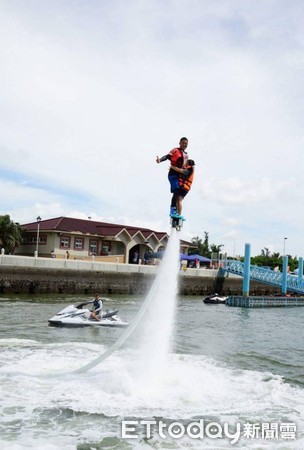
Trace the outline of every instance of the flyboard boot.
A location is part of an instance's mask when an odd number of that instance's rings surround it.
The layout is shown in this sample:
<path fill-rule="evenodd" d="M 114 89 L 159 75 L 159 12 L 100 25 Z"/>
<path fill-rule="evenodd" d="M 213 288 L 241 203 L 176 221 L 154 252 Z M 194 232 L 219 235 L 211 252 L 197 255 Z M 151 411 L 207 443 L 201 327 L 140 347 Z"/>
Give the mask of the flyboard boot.
<path fill-rule="evenodd" d="M 170 210 L 170 218 L 171 218 L 170 222 L 172 227 L 177 229 L 177 231 L 180 231 L 181 227 L 182 229 L 183 221 L 187 220 L 182 216 L 183 215 L 178 214 L 176 207 L 171 207 Z"/>

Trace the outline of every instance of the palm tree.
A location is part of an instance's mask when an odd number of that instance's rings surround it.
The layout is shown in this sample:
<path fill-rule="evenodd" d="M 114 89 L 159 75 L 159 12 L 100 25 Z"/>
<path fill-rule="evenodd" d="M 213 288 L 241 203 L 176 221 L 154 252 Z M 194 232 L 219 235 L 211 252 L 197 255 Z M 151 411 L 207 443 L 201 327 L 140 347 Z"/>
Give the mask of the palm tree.
<path fill-rule="evenodd" d="M 204 232 L 204 241 L 198 236 L 192 238 L 192 243 L 198 248 L 189 250 L 189 254 L 198 254 L 206 257 L 210 257 L 209 242 L 209 234 L 208 232 Z"/>
<path fill-rule="evenodd" d="M 20 245 L 22 238 L 22 231 L 21 226 L 17 223 L 15 223 L 11 220 L 9 215 L 0 215 L 0 246 L 4 249 L 6 253 L 14 253 L 16 247 Z"/>
<path fill-rule="evenodd" d="M 211 244 L 210 247 L 210 249 L 212 253 L 216 253 L 220 254 L 221 252 L 221 248 L 225 245 L 221 244 L 219 245 Z"/>

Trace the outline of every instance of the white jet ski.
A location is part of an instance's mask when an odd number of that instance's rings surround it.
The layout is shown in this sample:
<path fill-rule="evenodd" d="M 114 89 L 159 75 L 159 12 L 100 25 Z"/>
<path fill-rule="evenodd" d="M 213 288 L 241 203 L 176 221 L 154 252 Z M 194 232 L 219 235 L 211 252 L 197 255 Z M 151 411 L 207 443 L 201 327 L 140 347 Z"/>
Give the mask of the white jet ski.
<path fill-rule="evenodd" d="M 226 296 L 220 296 L 220 295 L 216 293 L 208 296 L 202 301 L 206 304 L 225 304 L 228 297 Z"/>
<path fill-rule="evenodd" d="M 112 327 L 124 327 L 129 325 L 129 323 L 121 320 L 117 315 L 118 310 L 107 311 L 101 315 L 101 319 L 99 322 L 91 317 L 91 312 L 88 308 L 84 307 L 89 304 L 93 303 L 93 300 L 88 302 L 82 303 L 77 306 L 70 305 L 59 312 L 48 320 L 49 325 L 61 327 L 86 327 L 84 326 L 101 327 L 105 326 Z"/>

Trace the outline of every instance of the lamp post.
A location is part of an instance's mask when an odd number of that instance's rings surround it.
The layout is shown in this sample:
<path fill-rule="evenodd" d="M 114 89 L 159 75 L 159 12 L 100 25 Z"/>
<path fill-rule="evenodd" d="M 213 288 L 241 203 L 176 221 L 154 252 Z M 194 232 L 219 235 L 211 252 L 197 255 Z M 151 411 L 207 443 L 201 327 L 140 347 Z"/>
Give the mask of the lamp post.
<path fill-rule="evenodd" d="M 284 237 L 283 253 L 283 256 L 285 256 L 285 245 L 287 238 L 288 237 Z"/>
<path fill-rule="evenodd" d="M 219 247 L 219 259 L 218 263 L 219 267 L 223 267 L 224 265 L 225 256 L 224 249 L 225 245 L 223 244 L 222 243 Z"/>
<path fill-rule="evenodd" d="M 38 257 L 39 240 L 39 236 L 40 226 L 41 217 L 39 215 L 36 219 L 37 223 L 37 230 L 36 247 L 36 257 Z"/>

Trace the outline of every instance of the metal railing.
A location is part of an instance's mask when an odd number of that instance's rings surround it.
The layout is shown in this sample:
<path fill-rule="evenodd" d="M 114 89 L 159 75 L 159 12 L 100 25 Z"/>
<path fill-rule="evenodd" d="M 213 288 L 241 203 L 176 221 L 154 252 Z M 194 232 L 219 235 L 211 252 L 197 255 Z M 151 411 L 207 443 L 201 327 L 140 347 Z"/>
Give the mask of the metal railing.
<path fill-rule="evenodd" d="M 282 286 L 283 277 L 283 273 L 257 266 L 253 265 L 250 265 L 250 280 L 255 280 L 270 285 L 280 287 Z M 244 275 L 245 266 L 243 262 L 236 260 L 229 260 L 225 262 L 223 267 L 219 269 L 219 275 L 226 272 L 241 276 L 243 277 Z M 287 274 L 287 290 L 290 291 L 302 294 L 304 294 L 303 279 L 299 276 L 295 275 Z"/>

